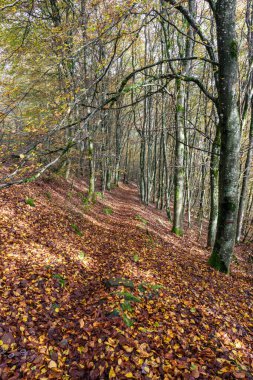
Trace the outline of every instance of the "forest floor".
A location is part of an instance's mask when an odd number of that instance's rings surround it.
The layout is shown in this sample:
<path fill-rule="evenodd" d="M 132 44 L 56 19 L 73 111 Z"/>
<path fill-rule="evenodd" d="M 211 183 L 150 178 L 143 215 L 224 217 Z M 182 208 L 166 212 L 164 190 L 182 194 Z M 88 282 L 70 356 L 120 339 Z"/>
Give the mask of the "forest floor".
<path fill-rule="evenodd" d="M 0 269 L 0 380 L 27 379 L 175 379 L 253 379 L 253 305 L 252 270 L 246 260 L 250 247 L 239 247 L 237 258 L 233 264 L 230 276 L 217 273 L 206 264 L 209 252 L 204 247 L 204 241 L 197 241 L 198 233 L 197 229 L 188 230 L 185 237 L 180 238 L 173 235 L 165 214 L 151 206 L 145 207 L 139 203 L 136 186 L 122 185 L 91 206 L 87 205 L 82 197 L 84 182 L 68 183 L 61 179 L 47 180 L 3 190 L 0 194 L 0 238 L 1 242 Z"/>

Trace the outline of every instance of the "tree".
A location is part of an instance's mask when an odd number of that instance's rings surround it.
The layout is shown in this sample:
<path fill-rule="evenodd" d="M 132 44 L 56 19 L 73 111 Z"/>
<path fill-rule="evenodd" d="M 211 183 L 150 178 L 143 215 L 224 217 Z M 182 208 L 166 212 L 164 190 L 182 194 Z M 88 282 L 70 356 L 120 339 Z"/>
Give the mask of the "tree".
<path fill-rule="evenodd" d="M 218 107 L 220 123 L 221 139 L 221 149 L 219 185 L 219 211 L 216 238 L 211 256 L 209 262 L 213 267 L 223 272 L 228 273 L 235 243 L 236 235 L 238 204 L 239 159 L 240 157 L 240 123 L 238 105 L 238 48 L 235 29 L 235 22 L 236 0 L 218 0 L 216 4 L 215 14 L 217 31 L 217 40 L 219 60 L 219 66 Z"/>

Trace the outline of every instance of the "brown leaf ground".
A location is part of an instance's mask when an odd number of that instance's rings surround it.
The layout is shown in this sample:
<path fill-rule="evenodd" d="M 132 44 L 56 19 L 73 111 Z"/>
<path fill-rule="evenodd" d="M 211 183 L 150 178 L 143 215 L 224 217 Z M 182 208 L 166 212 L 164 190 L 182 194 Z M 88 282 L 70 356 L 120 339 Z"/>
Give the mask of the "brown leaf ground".
<path fill-rule="evenodd" d="M 84 205 L 81 195 L 85 187 L 81 182 L 70 184 L 58 179 L 11 188 L 0 192 L 0 236 L 1 244 L 0 267 L 0 379 L 129 379 L 253 379 L 253 361 L 252 280 L 243 260 L 244 254 L 249 248 L 240 249 L 242 253 L 233 265 L 231 277 L 220 274 L 209 268 L 206 262 L 209 252 L 203 248 L 203 242 L 196 243 L 197 231 L 189 230 L 185 238 L 178 238 L 170 233 L 171 226 L 164 213 L 139 204 L 136 187 L 122 185 L 92 206 Z M 107 280 L 120 277 L 133 281 L 133 289 L 125 286 L 110 287 Z M 34 198 L 35 207 L 25 204 L 25 198 Z"/>

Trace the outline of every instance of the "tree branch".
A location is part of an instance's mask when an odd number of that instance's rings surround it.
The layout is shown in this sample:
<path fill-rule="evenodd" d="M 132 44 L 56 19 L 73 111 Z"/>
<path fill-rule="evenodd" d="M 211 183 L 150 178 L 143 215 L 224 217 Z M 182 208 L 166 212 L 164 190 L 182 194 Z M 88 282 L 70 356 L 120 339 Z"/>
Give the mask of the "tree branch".
<path fill-rule="evenodd" d="M 178 4 L 176 0 L 163 0 L 168 3 L 169 3 L 179 11 L 186 19 L 192 27 L 197 33 L 202 41 L 205 45 L 211 61 L 215 62 L 216 60 L 214 51 L 213 47 L 211 43 L 201 30 L 194 17 L 188 9 L 183 6 L 179 4 Z"/>

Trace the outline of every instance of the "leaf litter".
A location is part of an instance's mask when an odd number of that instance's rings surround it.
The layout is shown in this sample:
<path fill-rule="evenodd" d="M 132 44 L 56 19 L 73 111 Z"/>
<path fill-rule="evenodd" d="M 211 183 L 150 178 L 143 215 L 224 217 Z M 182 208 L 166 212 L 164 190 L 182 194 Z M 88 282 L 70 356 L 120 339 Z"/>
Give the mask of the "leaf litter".
<path fill-rule="evenodd" d="M 197 242 L 197 233 L 190 229 L 184 238 L 178 238 L 171 234 L 171 226 L 164 213 L 151 206 L 147 207 L 140 204 L 135 186 L 122 185 L 87 209 L 87 205 L 83 206 L 80 196 L 85 183 L 78 181 L 71 185 L 61 179 L 50 179 L 1 191 L 0 237 L 1 241 L 0 272 L 0 374 L 1 380 L 28 379 L 187 379 L 253 379 L 253 364 L 252 273 L 248 273 L 246 263 L 233 264 L 231 276 L 225 276 L 214 271 L 206 263 L 209 252 L 205 250 L 203 241 Z M 26 199 L 33 199 L 33 206 L 27 204 Z M 243 250 L 240 246 L 238 253 L 243 259 Z M 105 213 L 104 209 L 111 209 L 111 213 Z"/>

